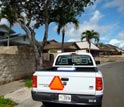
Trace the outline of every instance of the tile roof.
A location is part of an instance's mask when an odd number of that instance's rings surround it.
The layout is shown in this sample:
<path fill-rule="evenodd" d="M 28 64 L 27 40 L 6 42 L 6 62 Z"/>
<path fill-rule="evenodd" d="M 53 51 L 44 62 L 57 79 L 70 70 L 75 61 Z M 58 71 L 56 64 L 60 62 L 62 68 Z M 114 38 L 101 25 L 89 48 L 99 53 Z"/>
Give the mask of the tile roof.
<path fill-rule="evenodd" d="M 99 47 L 101 51 L 116 51 L 120 52 L 121 50 L 121 49 L 113 45 L 107 44 L 103 44 Z"/>
<path fill-rule="evenodd" d="M 76 43 L 79 47 L 81 49 L 89 49 L 89 45 L 88 42 L 84 41 L 85 42 L 76 42 Z M 91 50 L 99 50 L 99 48 L 92 43 L 91 44 Z"/>
<path fill-rule="evenodd" d="M 65 42 L 64 45 L 64 49 L 69 49 L 67 48 L 72 49 L 79 49 L 79 48 L 75 42 Z M 61 43 L 49 43 L 51 44 L 47 44 L 44 48 L 45 49 L 61 49 Z"/>

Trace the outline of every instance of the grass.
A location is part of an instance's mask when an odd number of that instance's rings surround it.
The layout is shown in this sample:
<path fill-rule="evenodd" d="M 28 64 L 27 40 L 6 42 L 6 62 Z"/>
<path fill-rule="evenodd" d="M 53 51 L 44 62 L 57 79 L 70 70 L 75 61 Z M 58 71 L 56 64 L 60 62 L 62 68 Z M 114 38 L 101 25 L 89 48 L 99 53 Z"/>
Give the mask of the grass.
<path fill-rule="evenodd" d="M 116 62 L 116 60 L 113 60 L 111 59 L 107 62 Z"/>
<path fill-rule="evenodd" d="M 6 100 L 4 97 L 0 96 L 0 107 L 15 107 L 13 106 L 17 105 L 17 103 L 13 101 L 12 100 L 7 98 Z"/>
<path fill-rule="evenodd" d="M 26 79 L 25 82 L 25 86 L 29 88 L 33 87 L 32 86 L 32 80 L 30 79 Z"/>

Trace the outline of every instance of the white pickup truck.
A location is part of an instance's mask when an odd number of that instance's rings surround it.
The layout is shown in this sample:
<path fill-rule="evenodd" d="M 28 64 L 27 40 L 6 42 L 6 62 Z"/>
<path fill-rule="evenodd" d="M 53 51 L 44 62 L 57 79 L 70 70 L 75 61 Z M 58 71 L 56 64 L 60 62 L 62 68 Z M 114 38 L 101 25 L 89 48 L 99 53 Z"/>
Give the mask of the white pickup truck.
<path fill-rule="evenodd" d="M 75 105 L 94 105 L 100 107 L 102 106 L 103 91 L 104 89 L 103 82 L 103 78 L 101 73 L 96 66 L 94 59 L 91 54 L 87 53 L 60 53 L 62 54 L 58 54 L 54 61 L 53 66 L 52 68 L 44 69 L 37 71 L 33 74 L 32 81 L 32 85 L 33 87 L 31 92 L 33 100 L 38 101 L 42 101 L 44 105 L 44 106 L 48 104 L 49 103 L 70 104 Z"/>

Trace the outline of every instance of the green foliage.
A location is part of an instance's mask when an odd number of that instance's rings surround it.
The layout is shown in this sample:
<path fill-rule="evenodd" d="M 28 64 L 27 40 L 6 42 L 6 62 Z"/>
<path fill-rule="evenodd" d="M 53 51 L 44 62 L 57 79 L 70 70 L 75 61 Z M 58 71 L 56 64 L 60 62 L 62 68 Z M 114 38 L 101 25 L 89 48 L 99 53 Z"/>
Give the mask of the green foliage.
<path fill-rule="evenodd" d="M 12 106 L 16 105 L 16 103 L 10 99 L 5 99 L 4 97 L 0 96 L 0 107 L 14 107 Z"/>
<path fill-rule="evenodd" d="M 112 54 L 109 52 L 105 52 L 106 57 L 107 56 L 110 56 Z"/>
<path fill-rule="evenodd" d="M 108 62 L 115 62 L 117 61 L 113 59 L 109 59 Z"/>
<path fill-rule="evenodd" d="M 91 42 L 92 39 L 94 39 L 97 44 L 99 41 L 99 33 L 94 31 L 95 30 L 87 30 L 81 34 L 81 40 L 86 39 L 86 41 Z"/>
<path fill-rule="evenodd" d="M 61 30 L 62 34 L 62 44 L 61 49 L 63 53 L 64 51 L 64 45 L 63 47 L 65 35 L 65 29 L 67 28 L 65 28 L 68 23 L 73 23 L 74 24 L 76 29 L 78 28 L 79 24 L 78 18 L 77 20 L 75 17 L 76 16 L 71 16 L 70 19 L 68 18 L 69 19 L 65 18 L 61 18 L 63 19 L 59 18 L 61 19 L 57 22 L 58 24 L 57 32 L 59 35 Z"/>
<path fill-rule="evenodd" d="M 32 86 L 32 80 L 31 79 L 27 79 L 26 81 L 25 79 L 25 86 L 29 88 L 33 87 Z"/>
<path fill-rule="evenodd" d="M 46 42 L 48 37 L 48 32 L 49 24 L 53 22 L 59 23 L 59 27 L 60 29 L 68 23 L 75 23 L 75 24 L 77 28 L 78 19 L 77 21 L 76 17 L 81 15 L 84 10 L 84 8 L 90 5 L 94 5 L 93 4 L 95 0 L 1 0 L 1 3 L 4 8 L 2 8 L 2 16 L 7 17 L 11 24 L 12 24 L 16 22 L 19 23 L 22 28 L 26 33 L 27 37 L 28 37 L 30 42 L 33 46 L 35 50 L 38 54 L 35 55 L 36 59 L 40 59 L 37 57 L 41 57 L 41 53 L 42 53 Z M 42 44 L 39 44 L 36 39 L 35 36 L 35 29 L 37 29 L 44 24 L 45 26 L 44 36 L 43 39 Z M 32 24 L 32 20 L 33 21 L 37 22 L 34 25 L 30 26 Z M 22 13 L 24 14 L 26 15 L 22 15 Z M 58 31 L 59 33 L 59 30 Z"/>
<path fill-rule="evenodd" d="M 24 17 L 23 19 L 20 13 L 24 13 L 26 14 L 26 18 L 27 22 L 26 24 L 28 28 L 32 20 L 35 20 L 36 22 L 36 23 L 33 28 L 33 29 L 38 28 L 43 24 L 50 24 L 51 22 L 55 22 L 64 21 L 65 24 L 65 19 L 68 22 L 76 18 L 76 16 L 81 15 L 83 11 L 84 13 L 84 8 L 90 5 L 93 5 L 93 0 L 30 0 L 1 0 L 2 6 L 5 8 L 2 8 L 2 16 L 3 16 L 9 19 L 12 23 L 16 20 L 16 22 L 18 18 L 22 18 L 23 21 L 24 21 Z"/>
<path fill-rule="evenodd" d="M 16 20 L 14 13 L 13 11 L 12 13 L 12 9 L 11 11 L 9 7 L 4 7 L 6 8 L 2 9 L 0 17 L 3 18 L 4 18 L 8 19 L 11 24 L 12 26 Z"/>
<path fill-rule="evenodd" d="M 91 41 L 93 39 L 94 39 L 96 44 L 99 42 L 99 33 L 94 31 L 95 30 L 87 30 L 84 32 L 82 32 L 81 37 L 81 42 L 83 39 L 87 39 L 86 40 L 89 44 L 89 51 L 90 53 Z"/>

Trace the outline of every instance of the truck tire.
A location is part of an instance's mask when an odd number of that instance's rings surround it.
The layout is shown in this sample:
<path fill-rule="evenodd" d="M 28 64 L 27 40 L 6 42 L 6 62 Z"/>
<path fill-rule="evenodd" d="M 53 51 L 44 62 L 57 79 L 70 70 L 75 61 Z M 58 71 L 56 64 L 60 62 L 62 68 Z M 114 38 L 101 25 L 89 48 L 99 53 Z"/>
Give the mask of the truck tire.
<path fill-rule="evenodd" d="M 101 104 L 96 107 L 102 107 L 102 104 Z"/>
<path fill-rule="evenodd" d="M 45 107 L 45 105 L 40 106 L 43 107 Z"/>
<path fill-rule="evenodd" d="M 46 102 L 41 102 L 43 103 L 42 107 L 51 107 L 51 105 L 50 104 Z"/>

